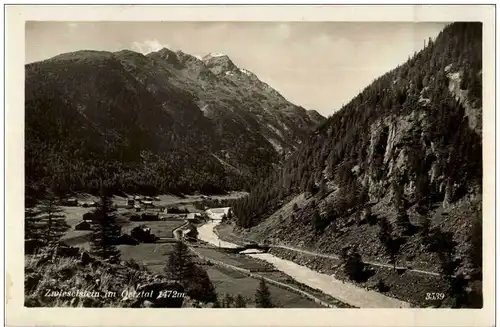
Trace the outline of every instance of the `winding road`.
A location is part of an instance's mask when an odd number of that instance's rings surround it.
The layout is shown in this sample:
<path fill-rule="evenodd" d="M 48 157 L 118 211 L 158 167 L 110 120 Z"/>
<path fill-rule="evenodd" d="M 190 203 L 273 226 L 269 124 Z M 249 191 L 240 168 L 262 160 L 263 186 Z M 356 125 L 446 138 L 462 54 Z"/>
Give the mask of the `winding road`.
<path fill-rule="evenodd" d="M 337 255 L 325 254 L 319 253 L 288 246 L 282 245 L 270 245 L 276 248 L 281 248 L 293 251 L 302 253 L 313 256 L 320 257 L 335 259 L 339 260 L 341 258 Z M 401 266 L 396 266 L 396 269 L 405 269 L 406 271 L 436 276 L 441 276 L 441 274 L 434 272 L 416 269 L 409 268 Z M 379 263 L 371 261 L 363 261 L 364 264 L 375 266 L 389 268 L 393 270 L 394 266 L 389 264 Z"/>

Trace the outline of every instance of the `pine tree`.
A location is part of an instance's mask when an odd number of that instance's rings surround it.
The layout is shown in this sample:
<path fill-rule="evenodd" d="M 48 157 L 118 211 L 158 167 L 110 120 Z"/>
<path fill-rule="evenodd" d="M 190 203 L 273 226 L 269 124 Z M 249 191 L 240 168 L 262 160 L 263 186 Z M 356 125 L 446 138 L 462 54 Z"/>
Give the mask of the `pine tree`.
<path fill-rule="evenodd" d="M 235 300 L 234 307 L 237 308 L 245 308 L 246 306 L 246 302 L 242 295 L 240 294 L 238 294 Z"/>
<path fill-rule="evenodd" d="M 226 293 L 223 301 L 224 305 L 223 307 L 225 308 L 229 308 L 233 307 L 234 302 L 235 300 L 231 294 L 227 293 Z"/>
<path fill-rule="evenodd" d="M 39 210 L 42 215 L 38 219 L 42 222 L 43 236 L 48 243 L 54 243 L 64 232 L 68 227 L 65 221 L 65 217 L 62 213 L 62 209 L 58 207 L 57 199 L 50 190 L 47 197 L 42 203 Z"/>
<path fill-rule="evenodd" d="M 185 283 L 193 278 L 195 268 L 190 255 L 188 247 L 182 242 L 177 242 L 175 246 L 174 251 L 169 255 L 167 263 L 164 270 L 168 278 L 183 283 Z"/>
<path fill-rule="evenodd" d="M 102 190 L 101 193 L 100 203 L 94 212 L 94 219 L 92 227 L 93 232 L 91 238 L 91 252 L 95 255 L 103 259 L 107 259 L 111 262 L 117 262 L 120 258 L 120 253 L 116 246 L 117 241 L 121 234 L 121 228 L 117 225 L 115 216 L 112 212 L 112 202 L 110 197 L 107 193 L 107 190 Z"/>
<path fill-rule="evenodd" d="M 393 232 L 392 227 L 386 218 L 382 217 L 379 221 L 379 231 L 378 236 L 385 249 L 387 254 L 390 256 L 391 262 L 396 270 L 396 263 L 397 255 L 399 251 L 400 243 L 399 245 L 399 240 L 392 235 Z"/>
<path fill-rule="evenodd" d="M 365 270 L 365 266 L 359 253 L 357 247 L 351 248 L 347 247 L 343 249 L 341 258 L 342 258 L 344 269 L 344 271 L 349 278 L 356 281 L 361 279 L 364 274 Z"/>
<path fill-rule="evenodd" d="M 476 279 L 481 280 L 482 278 L 482 261 L 483 257 L 482 248 L 482 218 L 480 213 L 474 218 L 471 234 L 470 246 L 468 255 L 473 268 L 475 269 L 474 274 Z"/>
<path fill-rule="evenodd" d="M 259 308 L 271 308 L 274 306 L 273 305 L 271 301 L 271 295 L 268 287 L 264 279 L 261 279 L 257 290 L 255 295 L 255 299 L 256 307 Z"/>

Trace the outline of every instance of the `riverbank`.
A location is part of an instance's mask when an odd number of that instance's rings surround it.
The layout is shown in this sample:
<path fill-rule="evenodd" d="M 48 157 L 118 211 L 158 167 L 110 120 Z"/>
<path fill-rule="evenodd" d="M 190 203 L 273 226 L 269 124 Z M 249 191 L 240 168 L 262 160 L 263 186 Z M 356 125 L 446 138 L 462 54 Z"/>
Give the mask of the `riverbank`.
<path fill-rule="evenodd" d="M 285 248 L 271 246 L 269 253 L 282 259 L 291 261 L 299 265 L 307 267 L 314 271 L 328 275 L 333 275 L 337 279 L 346 283 L 350 283 L 362 288 L 375 291 L 384 291 L 383 294 L 400 300 L 409 303 L 413 307 L 441 307 L 446 306 L 447 299 L 441 300 L 429 300 L 428 293 L 440 293 L 447 294 L 447 282 L 438 275 L 415 272 L 410 270 L 400 269 L 396 271 L 390 267 L 373 265 L 369 265 L 371 272 L 371 276 L 364 282 L 360 283 L 354 282 L 347 277 L 344 273 L 339 259 L 334 256 L 319 256 L 307 251 L 301 251 Z M 233 226 L 229 225 L 218 225 L 215 231 L 221 239 L 228 240 L 242 244 L 245 240 L 237 234 L 233 232 Z"/>
<path fill-rule="evenodd" d="M 260 254 L 249 254 L 248 256 L 262 260 L 271 263 L 279 270 L 293 278 L 297 282 L 319 290 L 335 298 L 352 306 L 363 308 L 399 308 L 410 307 L 409 303 L 369 290 L 362 288 L 350 283 L 346 283 L 333 277 L 334 276 L 319 273 L 309 268 L 288 260 L 280 258 L 270 253 L 264 253 Z M 198 229 L 199 233 L 199 238 L 212 244 L 218 246 L 219 242 L 230 247 L 236 247 L 236 244 L 222 240 L 216 235 L 214 229 L 219 223 L 219 221 L 212 221 L 202 226 Z"/>

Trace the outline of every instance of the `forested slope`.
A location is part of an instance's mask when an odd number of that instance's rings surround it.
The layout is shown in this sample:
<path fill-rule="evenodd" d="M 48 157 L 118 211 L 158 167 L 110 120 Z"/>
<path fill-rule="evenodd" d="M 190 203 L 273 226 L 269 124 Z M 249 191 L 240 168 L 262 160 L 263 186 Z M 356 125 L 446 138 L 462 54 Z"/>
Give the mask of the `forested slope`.
<path fill-rule="evenodd" d="M 357 247 L 363 257 L 387 261 L 409 262 L 433 270 L 448 265 L 454 273 L 462 269 L 479 272 L 481 263 L 481 218 L 482 148 L 481 130 L 482 90 L 482 23 L 453 23 L 445 28 L 434 41 L 429 40 L 425 48 L 411 57 L 408 61 L 375 80 L 350 102 L 330 117 L 284 165 L 279 172 L 272 174 L 253 189 L 249 196 L 237 202 L 234 210 L 238 226 L 254 237 L 316 249 L 320 251 L 340 254 L 346 245 Z M 291 199 L 304 192 L 307 198 L 292 210 L 278 210 Z M 397 255 L 390 257 L 386 239 L 398 239 Z"/>

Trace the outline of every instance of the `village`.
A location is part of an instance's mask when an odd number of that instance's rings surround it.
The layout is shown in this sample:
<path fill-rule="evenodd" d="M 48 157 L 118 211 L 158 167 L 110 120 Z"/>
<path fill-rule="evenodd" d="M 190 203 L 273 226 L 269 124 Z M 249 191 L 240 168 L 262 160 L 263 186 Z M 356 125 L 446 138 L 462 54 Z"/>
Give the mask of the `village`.
<path fill-rule="evenodd" d="M 122 229 L 116 245 L 136 245 L 142 243 L 166 243 L 180 241 L 197 242 L 197 228 L 199 224 L 209 221 L 213 218 L 203 210 L 197 209 L 191 205 L 165 205 L 159 197 L 143 196 L 136 195 L 132 197 L 128 197 L 123 200 L 114 200 L 113 206 L 109 214 L 114 216 Z M 79 221 L 72 220 L 72 231 L 91 233 L 93 224 L 97 219 L 92 208 L 97 207 L 97 202 L 90 200 L 86 201 L 75 198 L 67 198 L 61 201 L 61 205 L 71 211 L 71 207 L 87 208 Z M 229 207 L 224 209 L 224 214 L 231 214 Z M 62 237 L 71 243 L 71 238 Z M 68 235 L 76 235 L 69 231 Z"/>

